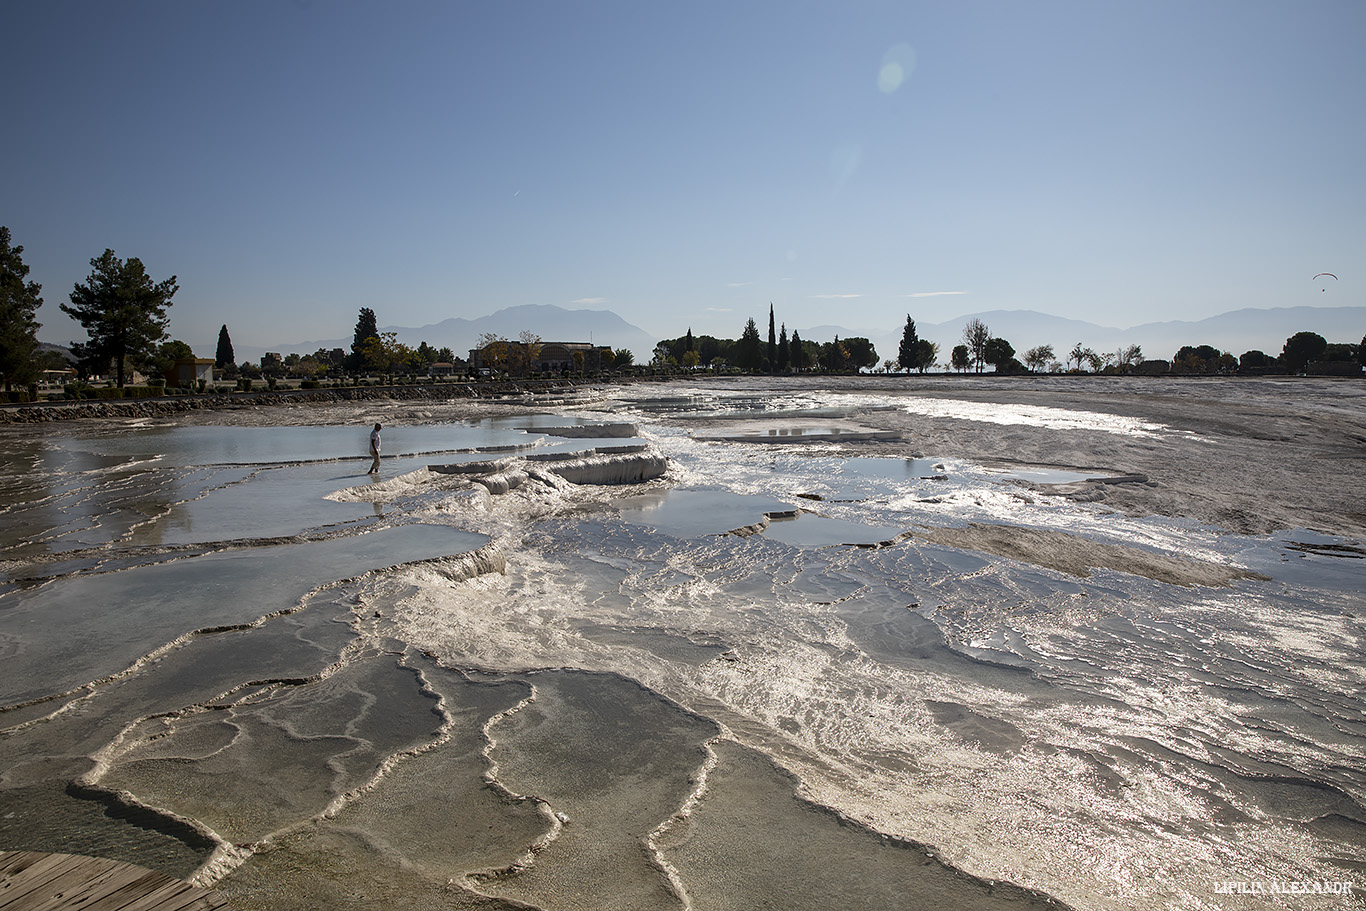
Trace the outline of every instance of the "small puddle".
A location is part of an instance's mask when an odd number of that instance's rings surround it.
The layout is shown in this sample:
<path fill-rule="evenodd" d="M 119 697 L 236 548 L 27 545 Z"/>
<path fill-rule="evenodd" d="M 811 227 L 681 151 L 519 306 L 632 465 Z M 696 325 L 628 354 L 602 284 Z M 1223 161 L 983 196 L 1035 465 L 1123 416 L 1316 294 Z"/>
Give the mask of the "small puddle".
<path fill-rule="evenodd" d="M 622 518 L 626 521 L 680 537 L 697 537 L 722 534 L 759 525 L 768 519 L 763 535 L 796 547 L 822 547 L 844 545 L 868 546 L 893 540 L 906 529 L 892 526 L 870 525 L 822 516 L 800 510 L 793 503 L 759 495 L 745 495 L 713 490 L 675 489 L 627 498 L 619 502 Z"/>
<path fill-rule="evenodd" d="M 368 456 L 369 425 L 367 426 L 226 427 L 222 426 L 163 427 L 89 437 L 76 437 L 59 440 L 58 445 L 69 451 L 97 453 L 104 457 L 159 457 L 165 465 L 246 464 L 261 465 L 345 459 Z M 508 447 L 525 448 L 535 445 L 539 437 L 518 429 L 500 429 L 463 424 L 411 425 L 384 425 L 380 440 L 385 457 L 444 451 L 470 450 L 481 447 Z"/>
<path fill-rule="evenodd" d="M 680 537 L 697 537 L 720 534 L 760 524 L 768 514 L 792 514 L 797 508 L 791 503 L 764 496 L 738 494 L 716 490 L 674 489 L 666 491 L 629 497 L 617 502 L 624 521 L 653 528 L 661 532 Z"/>
<path fill-rule="evenodd" d="M 768 537 L 796 547 L 820 547 L 846 545 L 867 546 L 891 542 L 906 529 L 889 526 L 873 526 L 850 521 L 804 513 L 795 517 L 772 519 L 764 534 Z"/>
<path fill-rule="evenodd" d="M 944 476 L 945 468 L 941 460 L 928 458 L 861 457 L 829 460 L 829 477 L 836 478 L 882 481 L 910 481 Z"/>
<path fill-rule="evenodd" d="M 60 578 L 40 588 L 9 593 L 0 604 L 0 640 L 8 649 L 4 679 L 0 679 L 0 703 L 10 703 L 52 692 L 59 692 L 125 669 L 131 656 L 142 655 L 195 629 L 242 625 L 297 604 L 313 587 L 391 566 L 473 552 L 490 541 L 487 536 L 445 526 L 414 524 L 312 542 L 236 549 L 119 571 Z"/>

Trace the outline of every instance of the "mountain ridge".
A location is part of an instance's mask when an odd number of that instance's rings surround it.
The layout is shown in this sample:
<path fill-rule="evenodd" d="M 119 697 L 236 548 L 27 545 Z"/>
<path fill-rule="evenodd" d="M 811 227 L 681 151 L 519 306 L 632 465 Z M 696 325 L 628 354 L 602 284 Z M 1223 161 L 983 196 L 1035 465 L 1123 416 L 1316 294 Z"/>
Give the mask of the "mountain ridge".
<path fill-rule="evenodd" d="M 1078 343 L 1102 353 L 1137 343 L 1148 359 L 1170 359 L 1181 346 L 1207 344 L 1238 356 L 1253 349 L 1279 355 L 1286 339 L 1300 331 L 1317 332 L 1330 342 L 1358 343 L 1366 332 L 1366 306 L 1331 307 L 1296 306 L 1273 308 L 1244 308 L 1201 319 L 1157 321 L 1122 329 L 1030 310 L 997 310 L 963 314 L 937 323 L 916 318 L 917 336 L 939 344 L 939 362 L 947 362 L 953 347 L 961 343 L 964 324 L 975 318 L 983 321 L 993 336 L 1008 340 L 1020 356 L 1031 347 L 1051 344 L 1059 361 Z M 637 363 L 648 363 L 659 339 L 610 310 L 570 310 L 553 305 L 528 304 L 505 308 L 478 318 L 455 317 L 417 327 L 382 326 L 380 332 L 394 332 L 402 343 L 415 346 L 424 341 L 436 348 L 449 347 L 462 359 L 485 332 L 514 339 L 523 331 L 533 332 L 545 341 L 579 341 L 632 350 Z M 905 322 L 883 330 L 829 324 L 794 328 L 804 340 L 824 343 L 834 338 L 867 337 L 874 343 L 880 360 L 895 360 Z M 320 349 L 350 349 L 352 337 L 276 343 L 270 346 L 234 345 L 238 360 L 258 360 L 266 351 L 306 354 Z"/>
<path fill-rule="evenodd" d="M 475 319 L 455 317 L 418 327 L 380 326 L 379 332 L 394 332 L 401 343 L 415 347 L 424 341 L 435 348 L 450 347 L 458 358 L 465 358 L 481 336 L 488 333 L 515 340 L 523 330 L 533 332 L 544 341 L 590 342 L 615 348 L 630 348 L 638 361 L 649 361 L 649 354 L 658 340 L 610 310 L 570 310 L 552 305 L 525 304 L 502 309 Z M 349 352 L 354 338 L 348 337 L 275 344 L 270 347 L 234 345 L 237 358 L 257 359 L 267 351 L 306 354 L 322 349 L 342 348 Z"/>
<path fill-rule="evenodd" d="M 1061 361 L 1076 343 L 1104 353 L 1129 345 L 1140 345 L 1147 359 L 1170 359 L 1183 346 L 1209 345 L 1237 356 L 1255 349 L 1279 356 L 1286 340 L 1297 332 L 1308 331 L 1322 335 L 1328 342 L 1358 344 L 1366 333 L 1366 306 L 1326 307 L 1299 306 L 1275 308 L 1244 308 L 1197 320 L 1175 320 L 1144 323 L 1125 329 L 1028 310 L 1008 311 L 1001 310 L 962 315 L 940 323 L 916 322 L 918 337 L 939 343 L 939 361 L 948 361 L 952 347 L 961 343 L 964 324 L 975 318 L 986 324 L 992 336 L 1007 339 L 1020 355 L 1038 345 L 1053 345 L 1055 358 Z M 863 335 L 873 341 L 881 359 L 895 359 L 904 324 L 893 331 L 868 334 L 861 332 L 840 333 L 842 337 Z M 830 337 L 810 336 L 811 340 L 828 341 Z M 808 332 L 799 330 L 805 340 Z"/>

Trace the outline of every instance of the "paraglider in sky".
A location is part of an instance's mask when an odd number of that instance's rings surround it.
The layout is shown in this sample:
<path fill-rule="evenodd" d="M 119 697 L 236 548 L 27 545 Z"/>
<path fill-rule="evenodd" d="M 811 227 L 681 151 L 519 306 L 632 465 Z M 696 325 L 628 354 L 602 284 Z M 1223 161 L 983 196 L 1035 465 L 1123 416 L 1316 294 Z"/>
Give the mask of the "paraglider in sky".
<path fill-rule="evenodd" d="M 1335 274 L 1324 272 L 1315 275 L 1312 280 L 1316 280 L 1321 277 L 1324 276 L 1332 277 L 1336 282 L 1338 278 Z M 1322 291 L 1326 291 L 1326 283 L 1325 286 L 1321 288 Z"/>

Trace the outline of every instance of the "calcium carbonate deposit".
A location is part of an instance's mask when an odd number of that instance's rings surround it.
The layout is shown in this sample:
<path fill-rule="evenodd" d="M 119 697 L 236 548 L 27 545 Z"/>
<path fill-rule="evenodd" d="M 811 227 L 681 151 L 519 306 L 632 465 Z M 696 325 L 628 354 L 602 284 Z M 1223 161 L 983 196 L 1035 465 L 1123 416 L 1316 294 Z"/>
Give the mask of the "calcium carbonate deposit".
<path fill-rule="evenodd" d="M 372 402 L 4 427 L 8 469 L 0 482 L 0 667 L 0 849 L 59 851 L 129 860 L 214 887 L 237 908 L 825 909 L 1071 907 L 1082 909 L 1360 908 L 1366 864 L 1366 397 L 1357 383 L 1322 380 L 971 379 L 869 378 L 824 381 L 742 379 L 580 389 L 566 397 L 442 403 Z M 368 433 L 383 423 L 383 468 L 369 476 Z"/>

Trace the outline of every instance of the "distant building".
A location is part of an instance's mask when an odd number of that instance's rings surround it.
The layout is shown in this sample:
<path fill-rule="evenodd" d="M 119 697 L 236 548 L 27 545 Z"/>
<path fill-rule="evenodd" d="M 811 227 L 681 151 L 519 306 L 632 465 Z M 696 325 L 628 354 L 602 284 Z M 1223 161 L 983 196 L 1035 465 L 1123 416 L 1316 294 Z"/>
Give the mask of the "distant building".
<path fill-rule="evenodd" d="M 435 362 L 430 365 L 430 375 L 435 376 L 450 376 L 455 374 L 455 364 L 446 362 Z"/>
<path fill-rule="evenodd" d="M 601 369 L 605 354 L 610 354 L 612 348 L 580 342 L 540 342 L 529 347 L 519 341 L 498 341 L 477 349 L 471 349 L 469 363 L 471 370 L 486 375 L 492 372 L 518 372 L 525 364 L 533 371 L 546 373 L 584 370 L 592 372 Z"/>
<path fill-rule="evenodd" d="M 147 377 L 132 365 L 128 358 L 124 358 L 124 377 L 125 385 L 139 385 L 147 382 Z M 104 371 L 100 372 L 92 371 L 88 378 L 92 381 L 112 381 L 117 375 L 117 363 L 114 358 L 110 358 Z"/>
<path fill-rule="evenodd" d="M 212 382 L 215 360 L 199 358 L 180 358 L 175 361 L 169 379 L 172 386 L 188 388 L 196 385 L 198 381 Z"/>
<path fill-rule="evenodd" d="M 43 369 L 41 382 L 48 384 L 62 384 L 73 381 L 77 378 L 77 371 L 73 368 L 67 368 L 63 369 Z"/>
<path fill-rule="evenodd" d="M 585 370 L 594 371 L 601 369 L 603 353 L 612 351 L 608 346 L 595 346 L 590 343 L 562 342 L 550 342 L 540 344 L 537 361 L 542 372 L 556 372 Z"/>

